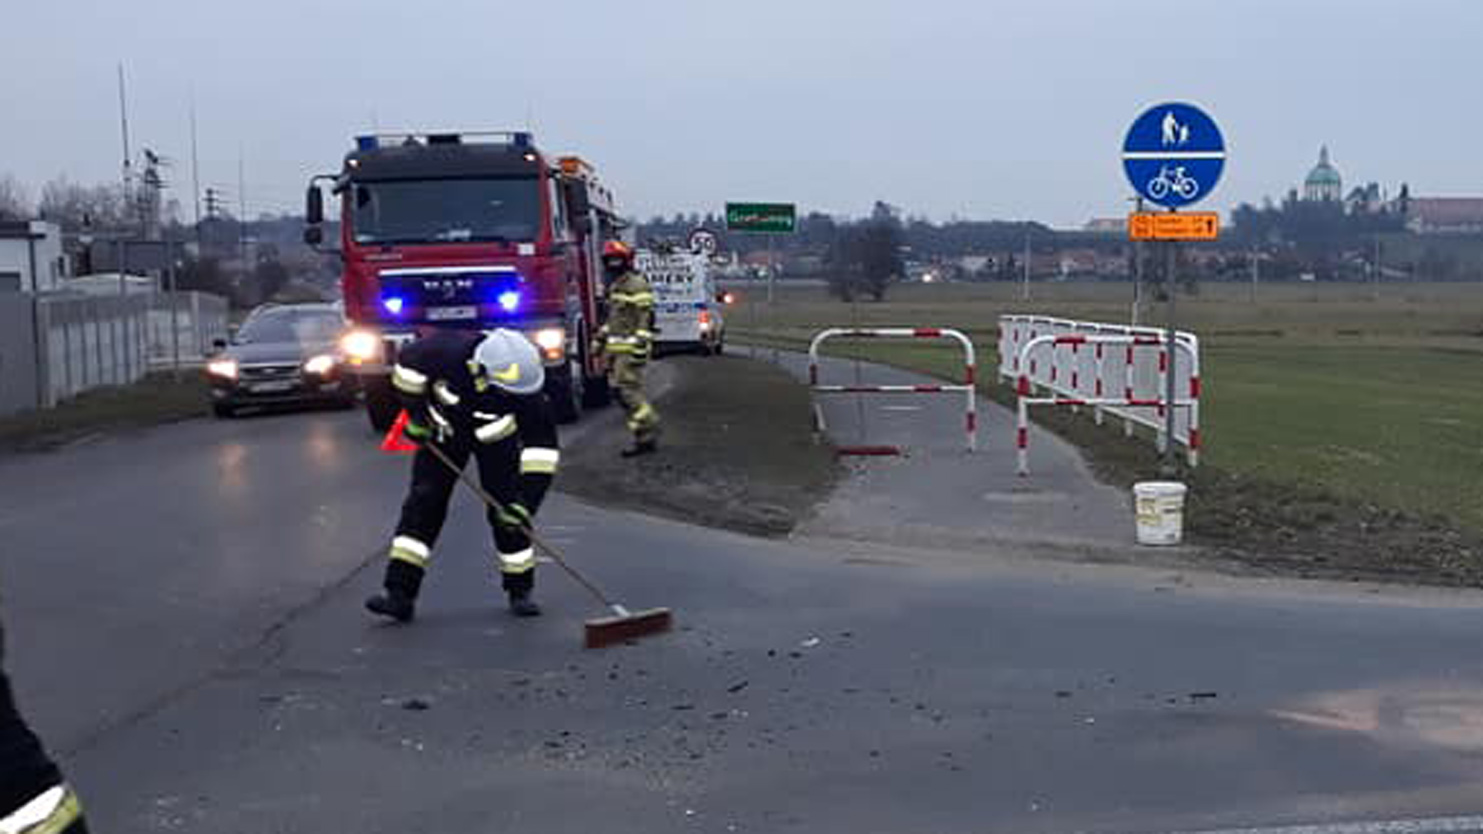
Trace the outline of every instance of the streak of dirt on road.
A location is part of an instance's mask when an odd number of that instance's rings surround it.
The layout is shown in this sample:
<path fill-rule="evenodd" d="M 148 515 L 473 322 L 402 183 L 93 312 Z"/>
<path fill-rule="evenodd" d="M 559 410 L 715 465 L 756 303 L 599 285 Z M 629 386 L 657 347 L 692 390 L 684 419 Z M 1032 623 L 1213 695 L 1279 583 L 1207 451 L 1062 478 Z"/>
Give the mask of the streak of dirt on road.
<path fill-rule="evenodd" d="M 617 455 L 628 439 L 620 419 L 605 419 L 574 446 L 564 450 L 558 489 L 612 507 L 628 508 L 671 518 L 765 536 L 785 536 L 825 497 L 841 473 L 832 449 L 815 438 L 808 389 L 777 366 L 733 357 L 679 357 L 663 360 L 677 367 L 676 384 L 655 403 L 664 419 L 660 452 L 630 461 Z"/>

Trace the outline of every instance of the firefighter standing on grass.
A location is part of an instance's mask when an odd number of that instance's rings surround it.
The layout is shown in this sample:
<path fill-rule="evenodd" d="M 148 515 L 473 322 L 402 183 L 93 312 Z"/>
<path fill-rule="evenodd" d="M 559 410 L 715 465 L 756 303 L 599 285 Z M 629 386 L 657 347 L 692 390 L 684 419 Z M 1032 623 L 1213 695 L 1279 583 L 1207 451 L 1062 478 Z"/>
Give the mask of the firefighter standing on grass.
<path fill-rule="evenodd" d="M 604 245 L 602 260 L 607 282 L 608 318 L 599 335 L 603 338 L 603 349 L 607 359 L 611 383 L 627 415 L 627 426 L 633 437 L 633 444 L 621 452 L 625 458 L 656 451 L 660 417 L 644 395 L 643 371 L 651 355 L 654 335 L 654 296 L 650 283 L 634 266 L 633 249 L 619 241 L 610 241 Z"/>
<path fill-rule="evenodd" d="M 487 334 L 477 331 L 434 330 L 403 349 L 392 376 L 410 418 L 404 434 L 422 445 L 414 458 L 412 481 L 392 543 L 384 581 L 385 591 L 367 600 L 368 610 L 405 623 L 414 616 L 415 602 L 459 476 L 427 446 L 436 445 L 460 468 L 474 457 L 483 486 L 501 505 L 488 511 L 497 553 L 497 562 L 512 613 L 526 618 L 542 613 L 532 598 L 536 557 L 527 531 L 554 477 L 559 458 L 557 434 L 550 405 L 543 391 L 544 371 L 537 348 L 521 332 L 499 329 Z"/>
<path fill-rule="evenodd" d="M 0 667 L 0 832 L 27 834 L 86 834 L 87 828 L 78 798 L 66 784 L 58 768 L 49 758 L 38 739 L 19 714 L 9 680 Z M 4 630 L 0 624 L 0 663 L 4 655 Z"/>

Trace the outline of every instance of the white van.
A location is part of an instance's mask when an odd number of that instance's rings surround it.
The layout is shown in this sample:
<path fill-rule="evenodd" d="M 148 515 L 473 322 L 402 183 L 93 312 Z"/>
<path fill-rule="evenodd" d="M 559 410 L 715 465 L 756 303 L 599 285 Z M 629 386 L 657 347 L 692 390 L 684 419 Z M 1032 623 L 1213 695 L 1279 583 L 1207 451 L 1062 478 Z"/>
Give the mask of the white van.
<path fill-rule="evenodd" d="M 696 350 L 711 354 L 720 354 L 724 346 L 724 319 L 715 279 L 706 256 L 682 251 L 662 252 L 640 248 L 635 254 L 635 267 L 647 277 L 654 291 L 657 333 L 655 338 L 656 348 L 667 351 Z"/>

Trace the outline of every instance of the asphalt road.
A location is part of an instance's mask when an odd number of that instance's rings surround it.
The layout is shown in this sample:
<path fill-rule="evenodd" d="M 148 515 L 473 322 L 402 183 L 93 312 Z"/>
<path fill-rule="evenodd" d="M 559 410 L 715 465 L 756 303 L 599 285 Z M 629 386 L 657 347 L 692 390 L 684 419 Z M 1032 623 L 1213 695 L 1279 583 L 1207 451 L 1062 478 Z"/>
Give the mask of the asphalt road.
<path fill-rule="evenodd" d="M 672 605 L 682 628 L 674 634 L 600 652 L 580 649 L 580 625 L 592 606 L 548 566 L 539 582 L 550 616 L 518 623 L 504 615 L 480 515 L 464 501 L 444 534 L 418 623 L 405 629 L 371 623 L 358 606 L 379 579 L 379 552 L 404 482 L 403 462 L 376 454 L 356 414 L 316 414 L 185 425 L 0 464 L 5 610 L 23 702 L 65 757 L 102 832 L 547 831 L 1145 832 L 1452 815 L 1483 811 L 1483 669 L 1477 649 L 1483 618 L 1477 595 L 1267 582 L 1027 559 L 1010 547 L 932 551 L 813 537 L 775 543 L 596 509 L 558 496 L 543 515 L 547 531 L 632 606 Z M 1461 824 L 1310 830 L 1466 830 Z"/>
<path fill-rule="evenodd" d="M 1099 483 L 1074 447 L 1047 430 L 1032 427 L 1033 475 L 1017 476 L 1014 415 L 991 401 L 977 397 L 977 451 L 967 452 L 964 393 L 926 394 L 827 394 L 815 398 L 826 430 L 838 446 L 895 446 L 900 456 L 851 458 L 852 475 L 805 525 L 805 534 L 939 548 L 958 547 L 990 552 L 998 548 L 1030 545 L 1073 552 L 1125 547 L 1134 541 L 1133 517 L 1128 494 Z M 941 382 L 923 375 L 862 362 L 824 357 L 818 372 L 821 385 L 921 385 Z M 806 381 L 809 367 L 805 354 L 756 349 L 755 355 L 775 361 Z"/>

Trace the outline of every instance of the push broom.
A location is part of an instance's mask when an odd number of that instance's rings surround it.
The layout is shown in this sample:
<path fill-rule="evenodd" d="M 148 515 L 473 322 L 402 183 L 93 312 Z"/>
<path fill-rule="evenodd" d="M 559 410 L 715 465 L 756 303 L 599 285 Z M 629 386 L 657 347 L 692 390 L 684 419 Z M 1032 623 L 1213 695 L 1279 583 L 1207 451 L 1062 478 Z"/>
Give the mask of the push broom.
<path fill-rule="evenodd" d="M 549 557 L 566 573 L 612 613 L 608 616 L 586 620 L 584 624 L 585 647 L 590 649 L 603 647 L 670 630 L 673 624 L 673 614 L 669 608 L 657 608 L 639 611 L 632 611 L 613 601 L 567 561 L 557 549 L 543 539 L 533 530 L 527 528 L 526 532 L 533 545 Z M 443 450 L 432 442 L 422 446 L 430 451 L 445 465 L 488 506 L 497 512 L 502 512 L 502 505 L 464 470 L 456 465 Z"/>

